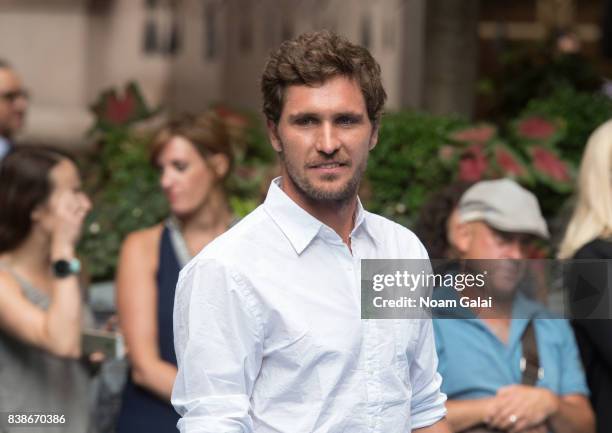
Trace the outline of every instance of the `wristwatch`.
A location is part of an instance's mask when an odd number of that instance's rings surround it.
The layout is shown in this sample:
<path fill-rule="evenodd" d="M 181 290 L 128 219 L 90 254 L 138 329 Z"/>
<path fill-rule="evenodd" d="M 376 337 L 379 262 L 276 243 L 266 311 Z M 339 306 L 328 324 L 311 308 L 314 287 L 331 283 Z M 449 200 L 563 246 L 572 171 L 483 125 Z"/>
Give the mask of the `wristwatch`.
<path fill-rule="evenodd" d="M 81 262 L 76 258 L 74 258 L 69 260 L 61 259 L 54 261 L 52 265 L 52 269 L 55 277 L 60 278 L 64 278 L 79 273 L 81 269 Z"/>

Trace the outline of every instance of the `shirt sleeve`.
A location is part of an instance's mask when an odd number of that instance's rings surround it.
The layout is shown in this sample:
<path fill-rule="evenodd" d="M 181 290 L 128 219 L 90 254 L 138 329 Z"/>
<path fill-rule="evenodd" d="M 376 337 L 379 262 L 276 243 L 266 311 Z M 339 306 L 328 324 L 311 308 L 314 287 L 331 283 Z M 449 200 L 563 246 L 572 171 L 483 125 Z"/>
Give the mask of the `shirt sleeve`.
<path fill-rule="evenodd" d="M 448 373 L 447 375 L 448 364 L 444 342 L 443 334 L 443 327 L 444 325 L 443 320 L 447 320 L 452 321 L 452 319 L 433 319 L 433 325 L 435 340 L 436 352 L 438 359 L 438 372 L 441 376 L 443 380 L 441 386 L 441 390 L 448 396 L 446 397 L 451 399 L 449 390 L 446 385 L 448 384 Z"/>
<path fill-rule="evenodd" d="M 181 433 L 253 432 L 253 423 L 249 414 L 251 393 L 261 365 L 263 334 L 258 307 L 253 295 L 239 275 L 215 260 L 198 259 L 181 273 L 175 297 L 174 318 L 175 349 L 178 363 L 178 372 L 172 395 L 172 404 L 182 417 L 177 425 Z"/>
<path fill-rule="evenodd" d="M 442 379 L 437 370 L 438 363 L 431 319 L 420 319 L 420 332 L 415 356 L 410 366 L 410 375 L 413 391 L 411 406 L 412 429 L 427 427 L 442 419 L 446 414 L 445 402 L 447 396 L 440 390 Z"/>
<path fill-rule="evenodd" d="M 586 382 L 584 370 L 573 332 L 569 324 L 566 320 L 559 320 L 563 339 L 561 358 L 561 375 L 560 395 L 577 394 L 589 395 L 589 391 Z"/>

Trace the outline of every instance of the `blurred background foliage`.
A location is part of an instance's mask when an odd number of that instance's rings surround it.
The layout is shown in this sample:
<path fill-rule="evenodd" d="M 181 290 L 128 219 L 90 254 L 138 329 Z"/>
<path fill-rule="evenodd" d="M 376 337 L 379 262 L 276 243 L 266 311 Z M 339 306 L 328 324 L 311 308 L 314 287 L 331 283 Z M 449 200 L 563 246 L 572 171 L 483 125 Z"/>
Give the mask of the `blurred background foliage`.
<path fill-rule="evenodd" d="M 149 144 L 158 124 L 164 120 L 159 118 L 160 109 L 151 110 L 146 104 L 137 85 L 130 82 L 121 93 L 114 90 L 105 91 L 91 108 L 97 119 L 89 134 L 94 143 L 94 151 L 84 156 L 81 162 L 84 174 L 85 188 L 92 198 L 94 206 L 85 223 L 86 230 L 79 247 L 91 278 L 95 281 L 110 279 L 114 276 L 121 243 L 128 233 L 156 224 L 168 216 L 168 206 L 159 186 L 157 170 L 151 165 L 149 158 Z M 244 216 L 258 205 L 265 191 L 263 187 L 273 175 L 275 156 L 267 141 L 260 119 L 251 113 L 241 113 L 222 106 L 211 107 L 225 121 L 231 136 L 235 159 L 235 170 L 226 182 L 231 206 L 236 216 Z"/>
<path fill-rule="evenodd" d="M 387 113 L 383 118 L 380 127 L 378 144 L 371 153 L 366 174 L 366 179 L 361 194 L 367 208 L 373 212 L 382 214 L 408 227 L 412 226 L 420 207 L 430 192 L 438 189 L 452 180 L 452 172 L 438 156 L 439 149 L 446 141 L 446 137 L 454 130 L 467 125 L 466 121 L 456 117 L 436 116 L 422 113 L 408 112 Z"/>
<path fill-rule="evenodd" d="M 410 111 L 387 113 L 381 121 L 378 144 L 372 153 L 360 194 L 365 206 L 408 227 L 414 226 L 420 208 L 431 195 L 456 180 L 475 180 L 505 176 L 513 177 L 537 194 L 548 221 L 558 220 L 573 192 L 575 174 L 587 138 L 597 126 L 612 117 L 612 99 L 592 88 L 592 76 L 586 67 L 569 63 L 583 61 L 579 56 L 566 56 L 545 62 L 531 71 L 524 57 L 518 56 L 516 62 L 509 62 L 507 74 L 528 70 L 520 79 L 496 81 L 494 100 L 500 101 L 488 118 L 471 121 L 455 116 L 433 115 Z M 157 172 L 149 165 L 148 144 L 154 129 L 145 125 L 158 117 L 160 110 L 147 107 L 136 85 L 130 82 L 122 93 L 113 90 L 104 92 L 92 107 L 97 119 L 89 137 L 96 143 L 95 150 L 84 158 L 86 186 L 94 201 L 94 210 L 89 216 L 81 250 L 94 280 L 113 278 L 121 241 L 127 233 L 160 222 L 168 213 L 167 204 L 158 186 Z M 214 106 L 214 110 L 225 120 L 231 132 L 236 158 L 235 171 L 228 181 L 231 205 L 236 215 L 244 216 L 262 201 L 270 181 L 277 172 L 276 156 L 268 143 L 261 117 L 257 114 L 233 110 L 223 106 Z"/>

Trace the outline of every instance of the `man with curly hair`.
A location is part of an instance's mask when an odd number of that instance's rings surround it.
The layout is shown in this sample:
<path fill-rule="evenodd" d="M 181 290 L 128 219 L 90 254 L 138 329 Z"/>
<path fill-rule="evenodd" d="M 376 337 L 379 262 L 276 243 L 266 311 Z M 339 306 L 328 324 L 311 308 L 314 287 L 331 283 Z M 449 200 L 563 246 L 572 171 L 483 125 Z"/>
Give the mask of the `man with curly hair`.
<path fill-rule="evenodd" d="M 379 66 L 367 50 L 327 31 L 307 33 L 282 44 L 268 59 L 261 82 L 269 139 L 281 162 L 281 176 L 272 182 L 264 203 L 205 249 L 180 273 L 174 313 L 175 341 L 179 370 L 171 401 L 183 418 L 177 423 L 181 432 L 324 432 L 447 433 L 444 402 L 430 320 L 360 320 L 360 258 L 427 259 L 425 248 L 411 231 L 363 209 L 357 195 L 370 151 L 375 147 L 386 94 L 382 86 Z"/>

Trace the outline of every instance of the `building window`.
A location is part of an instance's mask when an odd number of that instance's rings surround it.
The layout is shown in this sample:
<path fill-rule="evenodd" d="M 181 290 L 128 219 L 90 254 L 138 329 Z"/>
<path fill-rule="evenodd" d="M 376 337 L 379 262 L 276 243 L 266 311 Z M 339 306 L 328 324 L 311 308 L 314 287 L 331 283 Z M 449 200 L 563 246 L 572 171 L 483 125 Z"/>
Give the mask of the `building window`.
<path fill-rule="evenodd" d="M 159 50 L 158 29 L 155 14 L 157 4 L 157 0 L 145 0 L 146 18 L 144 26 L 143 41 L 143 51 L 147 54 L 154 54 Z"/>
<path fill-rule="evenodd" d="M 170 21 L 170 25 L 165 35 L 165 47 L 164 53 L 173 56 L 180 52 L 182 45 L 182 27 L 179 18 L 179 9 L 178 0 L 167 0 L 166 9 L 166 13 Z"/>
<path fill-rule="evenodd" d="M 148 55 L 173 55 L 177 54 L 181 47 L 181 27 L 178 20 L 178 8 L 176 0 L 166 0 L 162 1 L 154 0 L 145 0 L 144 3 L 146 11 L 146 15 L 143 32 L 143 51 Z"/>

